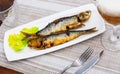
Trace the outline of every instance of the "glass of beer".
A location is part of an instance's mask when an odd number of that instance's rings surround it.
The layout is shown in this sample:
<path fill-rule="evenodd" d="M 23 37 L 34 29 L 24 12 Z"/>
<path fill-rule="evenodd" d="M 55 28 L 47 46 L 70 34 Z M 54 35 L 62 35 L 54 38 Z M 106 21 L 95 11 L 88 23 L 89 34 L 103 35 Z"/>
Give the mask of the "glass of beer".
<path fill-rule="evenodd" d="M 112 51 L 116 51 L 120 50 L 120 0 L 96 0 L 97 4 L 97 6 L 98 10 L 103 18 L 106 22 L 106 25 L 109 26 L 109 27 L 106 32 L 102 35 L 102 39 L 101 40 L 102 44 L 104 47 L 104 48 Z"/>
<path fill-rule="evenodd" d="M 9 19 L 11 20 L 11 23 L 13 21 L 13 17 L 11 19 L 7 17 L 13 16 L 14 13 L 14 19 L 16 14 L 15 12 L 15 8 L 16 8 L 16 0 L 0 0 L 0 26 L 2 23 L 5 23 L 8 22 Z M 9 22 L 10 25 L 10 22 Z M 11 15 L 12 14 L 12 15 Z M 7 23 L 8 24 L 8 23 Z"/>

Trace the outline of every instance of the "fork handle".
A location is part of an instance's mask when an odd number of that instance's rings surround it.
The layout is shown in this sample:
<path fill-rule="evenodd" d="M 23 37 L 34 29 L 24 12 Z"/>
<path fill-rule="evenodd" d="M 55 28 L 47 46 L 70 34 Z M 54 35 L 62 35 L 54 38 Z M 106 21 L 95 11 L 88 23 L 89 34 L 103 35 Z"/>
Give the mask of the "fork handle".
<path fill-rule="evenodd" d="M 65 67 L 64 70 L 63 70 L 58 74 L 63 74 L 65 71 L 71 67 L 71 65 L 69 65 Z"/>

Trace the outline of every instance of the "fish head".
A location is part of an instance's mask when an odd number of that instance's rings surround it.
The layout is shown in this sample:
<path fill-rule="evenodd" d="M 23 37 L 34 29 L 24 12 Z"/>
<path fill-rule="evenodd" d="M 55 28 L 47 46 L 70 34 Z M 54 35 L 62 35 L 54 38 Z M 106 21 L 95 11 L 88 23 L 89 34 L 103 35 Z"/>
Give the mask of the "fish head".
<path fill-rule="evenodd" d="M 91 11 L 89 9 L 88 11 L 82 12 L 79 14 L 78 13 L 78 17 L 80 21 L 81 23 L 82 21 L 82 23 L 87 21 L 90 17 L 91 15 Z"/>

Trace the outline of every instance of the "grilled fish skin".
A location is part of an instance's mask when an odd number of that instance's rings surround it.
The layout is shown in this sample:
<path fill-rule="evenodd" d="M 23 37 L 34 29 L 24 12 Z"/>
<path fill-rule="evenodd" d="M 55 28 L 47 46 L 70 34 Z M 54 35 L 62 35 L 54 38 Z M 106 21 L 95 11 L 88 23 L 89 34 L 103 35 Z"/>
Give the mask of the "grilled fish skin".
<path fill-rule="evenodd" d="M 71 16 L 67 17 L 65 17 L 55 20 L 47 25 L 46 27 L 36 33 L 36 34 L 41 36 L 45 36 L 55 33 L 65 31 L 71 29 L 79 28 L 80 27 L 84 26 L 83 22 L 84 23 L 85 22 L 90 18 L 91 12 L 89 9 L 88 11 L 82 12 L 76 15 Z"/>
<path fill-rule="evenodd" d="M 87 30 L 73 31 L 67 31 L 64 33 L 56 34 L 52 34 L 46 37 L 42 38 L 39 36 L 28 41 L 28 46 L 33 48 L 41 50 L 40 49 L 50 48 L 50 47 L 65 43 L 66 42 L 70 41 L 82 35 L 89 34 L 97 31 L 96 28 L 92 28 Z"/>

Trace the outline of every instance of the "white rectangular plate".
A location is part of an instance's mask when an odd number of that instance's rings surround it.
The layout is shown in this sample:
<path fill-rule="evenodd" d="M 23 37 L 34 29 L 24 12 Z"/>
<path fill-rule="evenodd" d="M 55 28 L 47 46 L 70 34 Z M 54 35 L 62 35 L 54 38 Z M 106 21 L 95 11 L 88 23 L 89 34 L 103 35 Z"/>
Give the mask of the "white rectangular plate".
<path fill-rule="evenodd" d="M 4 49 L 6 56 L 8 60 L 9 61 L 13 61 L 23 59 L 32 57 L 48 53 L 54 51 L 67 47 L 72 45 L 83 41 L 93 37 L 104 32 L 105 30 L 105 24 L 98 12 L 96 6 L 92 5 L 94 4 L 89 4 L 87 5 L 81 6 L 76 8 L 65 11 L 52 15 L 49 16 L 44 18 L 40 19 L 37 20 L 23 25 L 7 31 L 5 32 L 4 41 Z M 92 11 L 90 19 L 85 23 L 86 26 L 82 28 L 79 29 L 87 29 L 91 28 L 96 27 L 98 31 L 94 33 L 86 35 L 81 36 L 75 39 L 60 45 L 45 49 L 46 50 L 38 50 L 32 49 L 28 47 L 24 48 L 22 51 L 18 52 L 14 52 L 12 48 L 9 46 L 8 41 L 8 36 L 11 34 L 18 33 L 24 28 L 26 28 L 36 26 L 40 28 L 38 29 L 41 29 L 45 27 L 49 22 L 51 22 L 56 19 L 63 17 L 71 16 L 87 10 L 91 10 Z"/>

